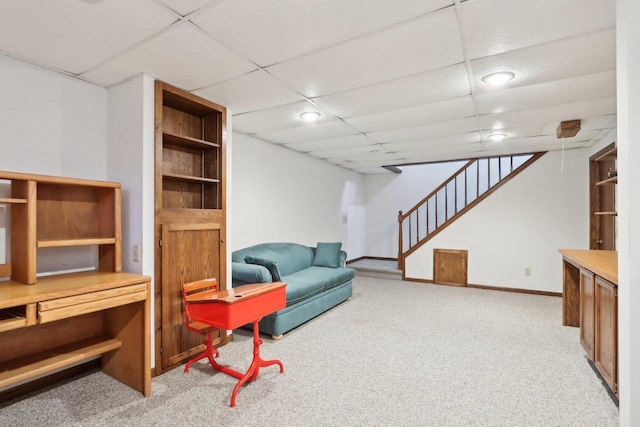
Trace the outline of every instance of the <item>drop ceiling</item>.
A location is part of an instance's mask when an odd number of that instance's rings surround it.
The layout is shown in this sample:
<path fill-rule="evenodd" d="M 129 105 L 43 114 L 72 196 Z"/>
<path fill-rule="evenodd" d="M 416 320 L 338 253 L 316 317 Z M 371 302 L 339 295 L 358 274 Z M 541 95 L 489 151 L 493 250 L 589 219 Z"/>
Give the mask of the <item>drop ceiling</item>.
<path fill-rule="evenodd" d="M 0 53 L 108 88 L 143 73 L 228 107 L 233 112 L 233 130 L 364 174 L 387 173 L 385 166 L 584 147 L 589 147 L 616 125 L 615 0 L 134 0 L 33 0 L 0 2 Z M 582 128 L 575 137 L 558 140 L 556 130 L 561 121 L 581 119 Z M 497 88 L 481 81 L 484 75 L 505 69 L 514 73 L 516 78 Z M 322 116 L 312 124 L 301 120 L 300 113 L 315 110 Z M 508 137 L 496 143 L 487 137 L 498 131 Z"/>

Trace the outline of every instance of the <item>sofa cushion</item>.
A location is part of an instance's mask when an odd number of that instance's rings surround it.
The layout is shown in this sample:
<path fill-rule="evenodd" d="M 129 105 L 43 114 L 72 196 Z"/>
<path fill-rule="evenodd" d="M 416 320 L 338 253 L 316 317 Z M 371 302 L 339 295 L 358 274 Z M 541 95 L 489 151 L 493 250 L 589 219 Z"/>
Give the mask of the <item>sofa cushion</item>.
<path fill-rule="evenodd" d="M 264 258 L 247 255 L 244 259 L 247 264 L 254 264 L 263 266 L 267 268 L 271 274 L 273 282 L 281 282 L 281 275 L 276 261 L 266 258 Z"/>
<path fill-rule="evenodd" d="M 340 242 L 335 242 L 331 243 L 325 242 L 318 242 L 314 258 L 312 265 L 322 267 L 338 268 L 340 263 L 340 254 L 342 243 Z"/>
<path fill-rule="evenodd" d="M 269 259 L 277 262 L 281 276 L 285 276 L 292 273 L 308 268 L 312 264 L 314 257 L 313 250 L 309 247 L 303 245 L 292 243 L 263 243 L 232 252 L 232 261 L 237 262 L 245 262 L 244 258 L 248 255 L 256 257 Z"/>
<path fill-rule="evenodd" d="M 282 277 L 282 281 L 287 283 L 286 292 L 287 306 L 292 305 L 328 289 L 332 288 L 350 280 L 355 276 L 355 270 L 348 268 L 332 268 L 312 266 L 301 271 Z"/>

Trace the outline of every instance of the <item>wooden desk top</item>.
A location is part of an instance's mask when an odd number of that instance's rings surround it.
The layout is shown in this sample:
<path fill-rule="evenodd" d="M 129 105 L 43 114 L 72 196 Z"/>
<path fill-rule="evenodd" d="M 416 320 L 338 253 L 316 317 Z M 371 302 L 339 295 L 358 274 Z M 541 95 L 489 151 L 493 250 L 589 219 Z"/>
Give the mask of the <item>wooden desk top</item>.
<path fill-rule="evenodd" d="M 286 286 L 286 283 L 280 282 L 273 282 L 269 283 L 263 283 L 242 285 L 237 287 L 225 290 L 219 291 L 210 290 L 193 294 L 186 297 L 186 301 L 190 303 L 218 303 L 232 304 L 255 297 L 260 295 Z"/>
<path fill-rule="evenodd" d="M 150 281 L 150 277 L 126 272 L 113 272 L 89 271 L 51 276 L 38 278 L 36 284 L 29 285 L 13 281 L 0 282 L 0 308 L 11 307 L 53 299 L 77 295 L 135 284 L 144 283 Z"/>
<path fill-rule="evenodd" d="M 618 282 L 618 256 L 617 251 L 599 250 L 559 249 L 559 251 L 563 256 L 563 258 L 578 267 L 582 267 L 607 280 L 617 286 Z"/>

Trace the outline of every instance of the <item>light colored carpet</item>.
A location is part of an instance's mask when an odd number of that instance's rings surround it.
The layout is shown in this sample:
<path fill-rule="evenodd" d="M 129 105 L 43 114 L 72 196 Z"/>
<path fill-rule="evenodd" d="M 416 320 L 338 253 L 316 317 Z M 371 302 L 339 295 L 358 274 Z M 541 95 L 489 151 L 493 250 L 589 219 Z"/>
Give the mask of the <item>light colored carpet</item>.
<path fill-rule="evenodd" d="M 152 396 L 147 399 L 99 371 L 0 408 L 0 426 L 54 425 L 59 426 L 109 425 L 126 426 L 172 426 L 205 425 L 238 426 L 618 426 L 618 410 L 586 360 L 579 342 L 579 329 L 561 326 L 561 298 L 442 286 L 373 278 L 355 277 L 353 298 L 284 336 L 279 342 L 264 337 L 263 358 L 280 358 L 286 371 L 280 375 L 276 366 L 263 368 L 258 379 L 239 390 L 236 409 L 228 406 L 235 379 L 212 370 L 204 363 L 195 364 L 187 375 L 178 368 L 152 380 Z M 221 348 L 219 362 L 244 371 L 250 363 L 252 343 L 248 330 L 235 333 L 235 341 Z"/>

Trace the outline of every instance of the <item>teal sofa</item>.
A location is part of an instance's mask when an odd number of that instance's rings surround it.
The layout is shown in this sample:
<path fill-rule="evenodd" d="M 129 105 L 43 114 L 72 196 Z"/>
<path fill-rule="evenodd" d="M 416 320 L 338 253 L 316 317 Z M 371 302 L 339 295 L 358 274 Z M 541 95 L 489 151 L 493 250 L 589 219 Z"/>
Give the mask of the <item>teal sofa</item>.
<path fill-rule="evenodd" d="M 232 287 L 246 284 L 279 281 L 286 283 L 286 307 L 262 319 L 259 324 L 260 332 L 269 334 L 275 339 L 282 338 L 283 334 L 350 298 L 352 294 L 352 280 L 355 275 L 355 270 L 345 267 L 347 253 L 341 250 L 341 243 L 319 243 L 316 248 L 293 243 L 263 243 L 232 252 Z"/>

